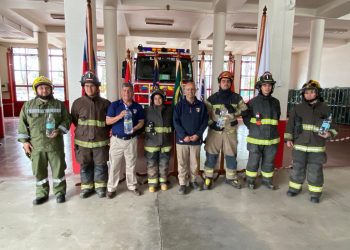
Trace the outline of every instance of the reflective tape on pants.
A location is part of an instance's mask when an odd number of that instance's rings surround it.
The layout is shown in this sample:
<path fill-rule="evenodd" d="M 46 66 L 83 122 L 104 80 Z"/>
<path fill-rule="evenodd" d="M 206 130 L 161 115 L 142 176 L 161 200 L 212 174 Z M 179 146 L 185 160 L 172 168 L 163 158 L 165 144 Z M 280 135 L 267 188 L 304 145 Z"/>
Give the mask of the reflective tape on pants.
<path fill-rule="evenodd" d="M 40 181 L 37 181 L 36 184 L 38 186 L 40 186 L 48 182 L 48 178 L 46 178 Z"/>
<path fill-rule="evenodd" d="M 246 170 L 246 172 L 245 170 L 246 176 L 255 178 L 256 176 L 257 178 L 257 172 L 250 171 Z"/>
<path fill-rule="evenodd" d="M 302 185 L 302 184 L 297 183 L 290 181 L 289 182 L 289 187 L 299 190 L 301 189 Z"/>
<path fill-rule="evenodd" d="M 323 187 L 314 186 L 309 184 L 308 186 L 309 190 L 309 191 L 317 193 L 321 193 L 323 188 Z"/>

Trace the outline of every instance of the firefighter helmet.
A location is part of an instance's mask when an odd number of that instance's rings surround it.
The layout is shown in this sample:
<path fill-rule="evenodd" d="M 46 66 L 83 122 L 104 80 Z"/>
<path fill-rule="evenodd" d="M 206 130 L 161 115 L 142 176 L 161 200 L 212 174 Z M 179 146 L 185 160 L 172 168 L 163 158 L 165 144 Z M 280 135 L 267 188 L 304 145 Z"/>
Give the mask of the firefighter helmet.
<path fill-rule="evenodd" d="M 154 91 L 153 91 L 150 97 L 151 99 L 151 105 L 155 104 L 154 103 L 154 99 L 155 95 L 160 95 L 163 101 L 164 104 L 166 98 L 165 94 L 162 90 L 158 89 Z"/>
<path fill-rule="evenodd" d="M 319 82 L 315 80 L 309 80 L 308 82 L 304 83 L 301 90 L 301 94 L 304 95 L 305 91 L 311 89 L 317 90 L 316 91 L 317 96 L 319 96 L 322 90 L 322 89 Z"/>
<path fill-rule="evenodd" d="M 36 78 L 35 78 L 33 82 L 32 87 L 35 93 L 36 93 L 37 87 L 41 85 L 46 85 L 50 87 L 51 87 L 51 91 L 53 88 L 53 84 L 51 80 L 44 76 L 40 76 Z"/>
<path fill-rule="evenodd" d="M 261 86 L 266 83 L 271 84 L 272 88 L 274 88 L 274 85 L 276 82 L 273 78 L 271 73 L 267 71 L 263 73 L 264 74 L 260 76 L 258 81 L 256 83 L 255 88 L 259 90 L 260 90 Z"/>
<path fill-rule="evenodd" d="M 228 78 L 231 82 L 232 85 L 234 77 L 233 73 L 232 73 L 228 71 L 224 71 L 220 73 L 218 77 L 218 83 L 220 83 L 222 78 Z"/>
<path fill-rule="evenodd" d="M 101 84 L 101 83 L 98 78 L 93 72 L 89 71 L 88 71 L 83 75 L 82 76 L 80 82 L 82 87 L 86 83 L 91 83 L 95 85 L 96 86 L 100 86 Z"/>

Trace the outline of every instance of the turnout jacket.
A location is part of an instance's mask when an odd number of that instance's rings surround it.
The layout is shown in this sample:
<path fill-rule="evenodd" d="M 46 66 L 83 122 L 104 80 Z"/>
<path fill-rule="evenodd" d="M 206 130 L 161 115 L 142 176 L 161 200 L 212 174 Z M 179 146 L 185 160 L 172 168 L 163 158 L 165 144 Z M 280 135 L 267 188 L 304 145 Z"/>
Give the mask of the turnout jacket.
<path fill-rule="evenodd" d="M 259 93 L 258 95 L 249 101 L 248 105 L 248 112 L 247 116 L 243 117 L 243 121 L 249 130 L 249 134 L 247 138 L 247 142 L 252 144 L 259 145 L 268 145 L 279 144 L 280 140 L 279 134 L 277 128 L 278 122 L 280 118 L 281 113 L 279 100 L 271 96 L 265 96 Z"/>
<path fill-rule="evenodd" d="M 92 98 L 87 96 L 83 96 L 74 101 L 71 109 L 72 123 L 76 126 L 74 144 L 82 147 L 89 148 L 96 148 L 105 146 L 109 144 L 109 138 L 110 126 L 107 126 L 105 121 L 108 108 L 110 104 L 110 101 L 101 97 L 98 95 Z"/>
<path fill-rule="evenodd" d="M 308 152 L 325 152 L 325 145 L 326 139 L 318 135 L 318 132 L 323 120 L 327 118 L 330 114 L 330 109 L 326 103 L 318 101 L 314 104 L 310 104 L 304 101 L 296 106 L 290 113 L 289 118 L 287 125 L 286 132 L 284 135 L 285 141 L 294 141 L 294 149 L 301 151 Z M 334 137 L 338 134 L 334 127 L 332 123 L 330 129 L 331 136 Z"/>
<path fill-rule="evenodd" d="M 25 102 L 21 110 L 19 118 L 18 137 L 18 141 L 22 143 L 27 142 L 31 143 L 34 151 L 42 151 L 44 152 L 64 150 L 63 135 L 61 134 L 66 134 L 68 132 L 70 124 L 70 117 L 62 101 L 60 101 L 54 98 L 45 101 L 37 97 L 29 101 Z M 46 119 L 51 112 L 54 116 L 55 122 L 55 129 L 57 129 L 62 133 L 59 133 L 57 137 L 53 138 L 48 138 L 46 135 Z"/>
<path fill-rule="evenodd" d="M 145 109 L 145 150 L 149 152 L 153 152 L 162 150 L 168 152 L 171 150 L 172 140 L 172 110 L 171 106 L 163 105 L 159 106 L 152 105 Z M 152 121 L 155 133 L 153 135 L 149 125 Z"/>
<path fill-rule="evenodd" d="M 176 143 L 180 144 L 189 145 L 199 145 L 203 142 L 202 137 L 204 132 L 207 127 L 208 121 L 208 116 L 207 109 L 204 103 L 200 101 L 196 98 L 192 104 L 187 101 L 185 97 L 180 101 L 179 101 L 175 107 L 173 117 L 173 122 L 176 133 Z M 190 136 L 194 135 L 195 133 L 199 138 L 199 140 L 192 142 L 184 142 L 183 140 L 186 136 Z"/>

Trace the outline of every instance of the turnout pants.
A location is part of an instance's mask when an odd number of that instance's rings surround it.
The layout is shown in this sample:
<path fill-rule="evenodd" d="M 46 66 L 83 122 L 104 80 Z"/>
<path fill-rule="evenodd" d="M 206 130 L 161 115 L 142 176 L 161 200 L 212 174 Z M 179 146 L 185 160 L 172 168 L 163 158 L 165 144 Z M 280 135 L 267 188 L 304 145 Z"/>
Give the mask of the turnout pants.
<path fill-rule="evenodd" d="M 278 144 L 275 144 L 268 146 L 259 145 L 248 143 L 247 148 L 249 152 L 249 156 L 246 171 L 247 180 L 252 182 L 256 179 L 258 172 L 259 166 L 261 160 L 261 173 L 263 178 L 267 181 L 271 181 L 274 173 L 274 161 L 276 153 L 278 148 Z"/>
<path fill-rule="evenodd" d="M 108 177 L 108 169 L 107 164 L 109 151 L 109 147 L 107 146 L 95 148 L 87 148 L 75 145 L 75 152 L 76 158 L 80 165 L 81 188 L 82 190 L 87 189 L 106 189 Z"/>
<path fill-rule="evenodd" d="M 205 176 L 208 178 L 213 178 L 215 165 L 216 166 L 220 151 L 223 150 L 225 158 L 226 164 L 226 179 L 230 180 L 237 179 L 237 173 L 236 175 L 237 166 L 237 162 L 236 158 L 237 152 L 237 135 L 235 129 L 233 133 L 217 132 L 209 129 L 207 138 L 206 139 L 205 149 L 206 153 L 206 159 L 204 169 Z"/>
<path fill-rule="evenodd" d="M 300 192 L 304 181 L 307 176 L 309 192 L 311 196 L 316 197 L 320 197 L 322 193 L 323 183 L 324 183 L 323 170 L 323 165 L 326 161 L 326 152 L 311 153 L 313 152 L 305 152 L 293 149 L 292 156 L 293 154 L 293 168 L 290 174 L 289 189 L 294 192 Z"/>
<path fill-rule="evenodd" d="M 33 175 L 35 176 L 36 180 L 36 198 L 47 197 L 49 194 L 48 165 L 48 162 L 51 167 L 53 183 L 53 191 L 56 196 L 62 195 L 66 195 L 66 189 L 65 170 L 66 168 L 65 155 L 63 151 L 55 151 L 47 152 L 37 151 L 33 151 L 31 156 L 32 164 Z"/>
<path fill-rule="evenodd" d="M 170 157 L 170 152 L 164 152 L 160 151 L 154 152 L 149 152 L 145 151 L 145 155 L 147 160 L 147 166 L 148 182 L 149 186 L 157 186 L 159 182 L 160 183 L 166 183 L 167 181 L 168 170 Z"/>

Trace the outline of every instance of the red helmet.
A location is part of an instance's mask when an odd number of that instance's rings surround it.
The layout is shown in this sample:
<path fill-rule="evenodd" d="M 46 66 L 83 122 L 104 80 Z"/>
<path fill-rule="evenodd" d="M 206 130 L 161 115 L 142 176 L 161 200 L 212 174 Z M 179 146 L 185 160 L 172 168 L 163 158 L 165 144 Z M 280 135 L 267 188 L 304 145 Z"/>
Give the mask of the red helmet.
<path fill-rule="evenodd" d="M 234 77 L 233 73 L 232 73 L 228 71 L 224 71 L 220 73 L 218 77 L 218 83 L 220 83 L 222 78 L 228 78 L 231 82 L 232 84 L 233 82 Z"/>

